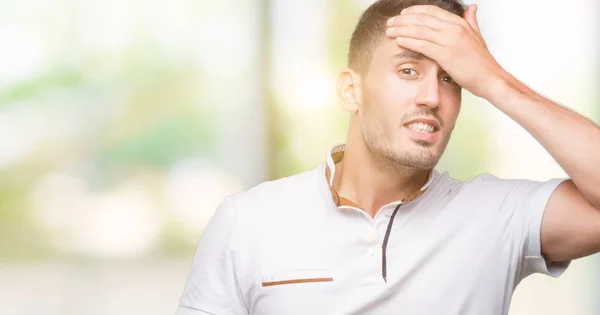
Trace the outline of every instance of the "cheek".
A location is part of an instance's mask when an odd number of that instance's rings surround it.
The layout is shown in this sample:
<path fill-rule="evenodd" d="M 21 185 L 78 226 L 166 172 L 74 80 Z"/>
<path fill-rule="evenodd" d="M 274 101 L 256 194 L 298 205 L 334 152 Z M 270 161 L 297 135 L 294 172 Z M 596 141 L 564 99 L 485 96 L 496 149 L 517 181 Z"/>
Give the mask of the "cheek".
<path fill-rule="evenodd" d="M 461 102 L 461 96 L 460 92 L 457 94 L 455 90 L 450 93 L 448 93 L 443 96 L 442 104 L 444 104 L 442 110 L 440 110 L 439 115 L 444 119 L 445 123 L 453 126 L 457 118 L 458 114 L 460 110 Z"/>
<path fill-rule="evenodd" d="M 406 80 L 399 77 L 397 73 L 391 71 L 386 73 L 383 77 L 382 84 L 379 85 L 397 98 L 402 97 L 406 98 L 407 96 L 416 94 L 419 88 L 419 84 L 417 80 Z"/>
<path fill-rule="evenodd" d="M 413 82 L 400 79 L 394 72 L 385 76 L 385 78 L 377 88 L 376 94 L 377 94 L 380 101 L 381 107 L 385 110 L 385 114 L 397 119 L 407 110 L 407 106 L 414 103 L 414 99 L 418 86 Z"/>
<path fill-rule="evenodd" d="M 447 103 L 443 103 L 443 104 L 438 111 L 438 114 L 445 124 L 449 125 L 453 125 L 457 118 L 458 114 L 458 108 L 455 104 Z"/>

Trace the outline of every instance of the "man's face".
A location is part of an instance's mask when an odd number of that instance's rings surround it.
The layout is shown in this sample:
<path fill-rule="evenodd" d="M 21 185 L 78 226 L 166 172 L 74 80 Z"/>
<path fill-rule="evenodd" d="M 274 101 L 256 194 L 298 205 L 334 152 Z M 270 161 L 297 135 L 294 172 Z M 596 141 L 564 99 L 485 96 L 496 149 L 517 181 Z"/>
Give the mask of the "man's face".
<path fill-rule="evenodd" d="M 387 160 L 405 167 L 421 169 L 432 169 L 438 162 L 447 145 L 459 112 L 461 100 L 461 87 L 456 84 L 435 61 L 409 50 L 401 48 L 394 41 L 386 37 L 374 48 L 368 72 L 361 80 L 362 101 L 358 112 L 364 139 L 369 150 Z"/>

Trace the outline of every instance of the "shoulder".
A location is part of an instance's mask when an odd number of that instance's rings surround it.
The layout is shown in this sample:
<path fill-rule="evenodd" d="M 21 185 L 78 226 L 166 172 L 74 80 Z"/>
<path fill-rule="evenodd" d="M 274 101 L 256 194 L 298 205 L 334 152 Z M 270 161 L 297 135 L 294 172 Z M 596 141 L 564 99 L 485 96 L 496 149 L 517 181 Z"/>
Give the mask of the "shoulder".
<path fill-rule="evenodd" d="M 322 172 L 322 166 L 317 167 L 317 168 L 293 175 L 274 180 L 263 182 L 245 191 L 232 196 L 231 197 L 236 206 L 250 206 L 254 204 L 259 204 L 267 202 L 273 202 L 284 201 L 282 202 L 292 201 L 300 196 L 316 191 L 319 178 L 318 177 Z"/>
<path fill-rule="evenodd" d="M 286 177 L 261 183 L 243 192 L 228 197 L 238 219 L 245 221 L 275 220 L 279 217 L 286 216 L 300 208 L 313 208 L 316 202 L 322 202 L 322 193 L 320 190 L 321 181 L 325 182 L 324 167 L 325 166 L 321 165 L 314 169 Z"/>
<path fill-rule="evenodd" d="M 483 173 L 465 180 L 460 180 L 448 177 L 446 181 L 454 183 L 452 187 L 456 192 L 467 193 L 471 193 L 475 192 L 479 194 L 489 192 L 497 193 L 503 191 L 508 191 L 517 188 L 522 188 L 540 183 L 531 180 L 523 179 L 507 179 L 498 177 L 498 176 L 487 173 Z"/>
<path fill-rule="evenodd" d="M 545 196 L 552 192 L 563 179 L 554 178 L 543 181 L 527 179 L 512 179 L 502 178 L 488 173 L 484 173 L 473 177 L 463 181 L 450 178 L 446 179 L 446 186 L 449 186 L 451 194 L 462 198 L 466 198 L 471 202 L 477 203 L 479 201 L 483 203 L 505 203 L 510 200 L 517 202 L 526 198 L 535 198 L 535 196 Z"/>
<path fill-rule="evenodd" d="M 465 182 L 465 188 L 466 188 L 483 192 L 491 192 L 495 193 L 504 192 L 508 193 L 513 192 L 520 194 L 527 193 L 531 193 L 537 190 L 551 188 L 564 179 L 554 178 L 543 180 L 521 179 L 515 179 L 501 178 L 491 174 L 485 173 L 470 179 Z"/>
<path fill-rule="evenodd" d="M 495 198 L 506 194 L 519 185 L 523 186 L 529 181 L 503 179 L 487 173 L 479 175 L 463 180 L 452 177 L 446 172 L 436 172 L 436 177 L 432 185 L 430 195 L 437 200 L 442 200 L 446 202 L 454 201 L 458 202 L 467 201 L 470 203 L 477 202 L 477 200 L 484 200 L 491 201 Z"/>
<path fill-rule="evenodd" d="M 230 207 L 229 211 L 242 238 L 247 245 L 251 247 L 254 239 L 259 243 L 263 242 L 265 238 L 278 237 L 303 226 L 302 222 L 311 222 L 311 219 L 319 216 L 323 209 L 324 194 L 320 181 L 326 182 L 323 168 L 318 168 L 275 180 L 264 182 L 245 191 L 231 196 L 227 198 Z"/>

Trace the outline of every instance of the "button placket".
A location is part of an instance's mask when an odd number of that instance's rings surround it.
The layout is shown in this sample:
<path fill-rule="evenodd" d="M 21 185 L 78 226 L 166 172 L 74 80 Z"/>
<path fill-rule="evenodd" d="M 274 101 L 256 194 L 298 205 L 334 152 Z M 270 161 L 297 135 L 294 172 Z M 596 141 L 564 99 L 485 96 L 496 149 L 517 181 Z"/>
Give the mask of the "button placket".
<path fill-rule="evenodd" d="M 376 244 L 378 243 L 377 236 L 377 227 L 375 226 L 371 226 L 367 231 L 367 238 L 369 242 Z"/>

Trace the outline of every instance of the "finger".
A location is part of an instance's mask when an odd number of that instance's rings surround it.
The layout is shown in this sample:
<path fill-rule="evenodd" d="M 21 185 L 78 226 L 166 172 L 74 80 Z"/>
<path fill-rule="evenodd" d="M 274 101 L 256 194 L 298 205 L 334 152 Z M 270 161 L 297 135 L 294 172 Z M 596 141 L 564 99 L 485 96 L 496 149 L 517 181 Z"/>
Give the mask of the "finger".
<path fill-rule="evenodd" d="M 407 8 L 402 11 L 400 15 L 409 14 L 413 14 L 417 13 L 428 14 L 436 17 L 447 22 L 457 24 L 461 24 L 466 23 L 462 17 L 445 10 L 437 6 L 433 5 L 416 5 Z"/>
<path fill-rule="evenodd" d="M 464 19 L 468 22 L 471 27 L 479 33 L 480 33 L 480 30 L 478 24 L 477 17 L 476 17 L 478 6 L 474 4 L 475 5 L 470 5 L 465 12 L 464 17 Z"/>
<path fill-rule="evenodd" d="M 398 27 L 394 27 L 386 29 L 386 35 L 392 38 L 402 37 L 428 41 L 437 45 L 442 46 L 447 43 L 443 42 L 444 38 L 443 33 L 424 26 L 402 26 Z"/>
<path fill-rule="evenodd" d="M 447 27 L 448 27 L 449 23 L 440 19 L 437 17 L 427 14 L 419 13 L 414 14 L 405 14 L 397 16 L 388 20 L 388 27 L 409 26 L 423 26 L 428 27 L 432 29 L 440 31 Z"/>
<path fill-rule="evenodd" d="M 420 53 L 434 60 L 438 60 L 439 57 L 442 50 L 442 47 L 429 41 L 417 39 L 406 37 L 399 37 L 395 39 L 395 40 L 398 45 L 403 48 L 416 52 Z"/>

